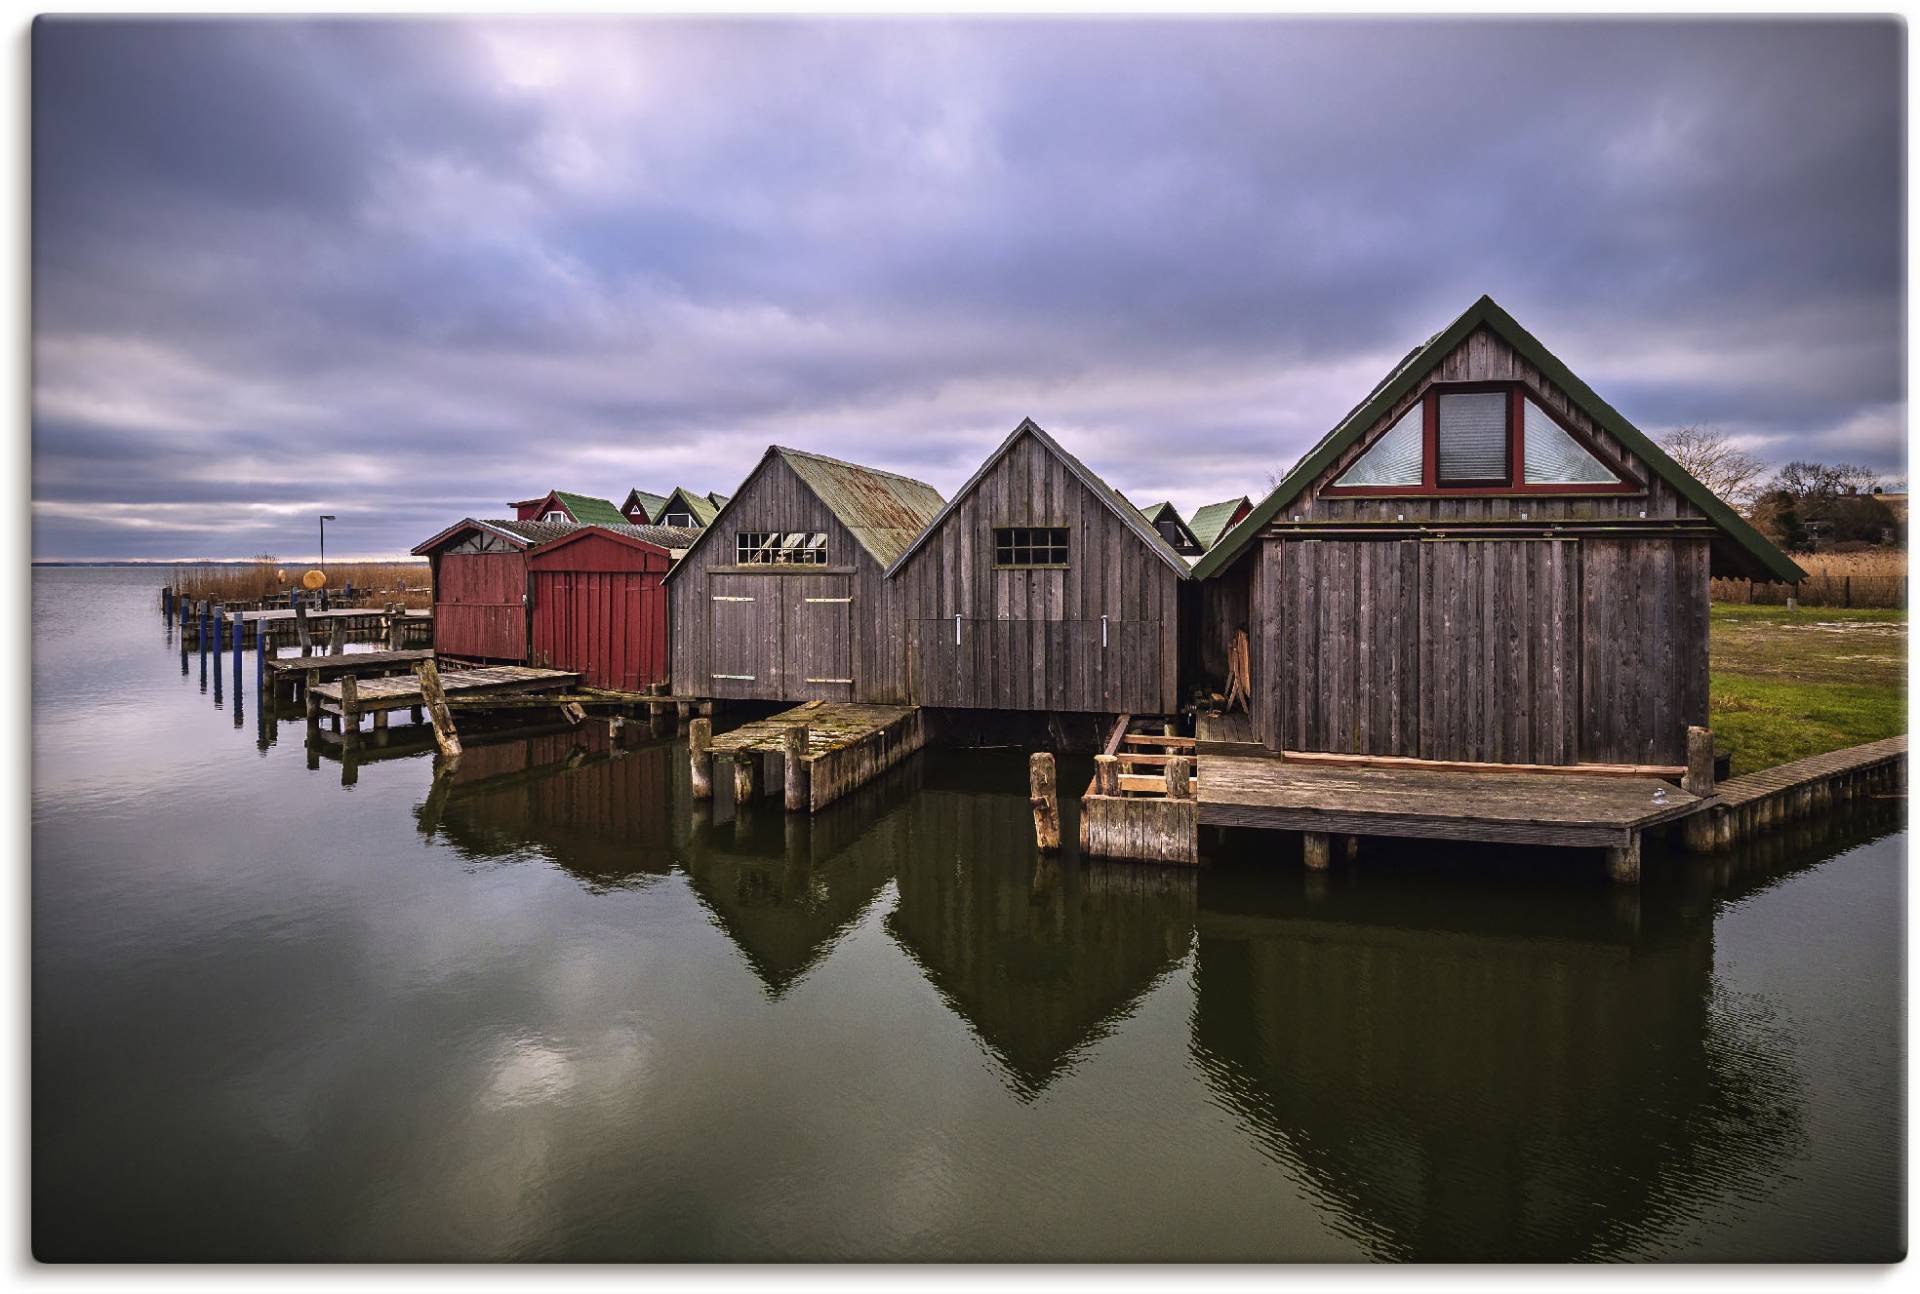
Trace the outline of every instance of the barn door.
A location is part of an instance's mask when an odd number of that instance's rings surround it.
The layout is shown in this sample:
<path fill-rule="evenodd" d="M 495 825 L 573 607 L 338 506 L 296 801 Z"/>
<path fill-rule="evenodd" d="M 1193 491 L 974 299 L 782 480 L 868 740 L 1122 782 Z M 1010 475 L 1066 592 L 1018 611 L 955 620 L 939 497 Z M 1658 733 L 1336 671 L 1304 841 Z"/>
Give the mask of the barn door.
<path fill-rule="evenodd" d="M 852 643 L 854 606 L 850 577 L 842 575 L 789 576 L 781 580 L 783 607 L 782 659 L 784 668 L 784 696 L 796 699 L 851 699 L 855 686 Z"/>
<path fill-rule="evenodd" d="M 715 695 L 745 697 L 781 695 L 778 674 L 779 580 L 770 577 L 712 574 L 708 580 L 711 671 L 709 683 Z"/>
<path fill-rule="evenodd" d="M 1427 758 L 1513 763 L 1569 764 L 1578 761 L 1580 746 L 1580 569 L 1578 540 L 1464 540 L 1421 543 L 1419 635 L 1420 755 Z"/>

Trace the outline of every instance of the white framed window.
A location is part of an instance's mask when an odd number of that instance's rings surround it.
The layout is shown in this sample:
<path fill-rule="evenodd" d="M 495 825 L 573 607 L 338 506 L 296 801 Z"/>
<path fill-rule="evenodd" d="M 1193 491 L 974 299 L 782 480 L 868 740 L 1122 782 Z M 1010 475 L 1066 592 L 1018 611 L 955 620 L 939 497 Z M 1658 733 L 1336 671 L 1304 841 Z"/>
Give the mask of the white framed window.
<path fill-rule="evenodd" d="M 827 535 L 821 532 L 738 532 L 736 539 L 737 563 L 741 565 L 785 564 L 790 565 L 826 565 L 828 561 Z"/>
<path fill-rule="evenodd" d="M 566 512 L 559 510 L 552 510 L 544 514 L 541 519 L 543 522 L 554 523 L 567 523 L 570 519 Z"/>
<path fill-rule="evenodd" d="M 688 528 L 693 528 L 696 524 L 691 514 L 684 512 L 673 512 L 665 515 L 661 524 L 671 527 Z"/>

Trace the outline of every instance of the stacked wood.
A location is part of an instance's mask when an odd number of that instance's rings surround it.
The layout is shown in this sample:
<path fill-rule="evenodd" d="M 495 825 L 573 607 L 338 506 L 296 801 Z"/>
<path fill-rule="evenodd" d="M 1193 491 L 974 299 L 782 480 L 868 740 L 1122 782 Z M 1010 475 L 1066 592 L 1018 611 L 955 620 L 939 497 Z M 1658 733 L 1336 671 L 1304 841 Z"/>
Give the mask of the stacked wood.
<path fill-rule="evenodd" d="M 1248 636 L 1244 628 L 1235 631 L 1229 647 L 1227 667 L 1228 687 L 1223 704 L 1223 711 L 1230 713 L 1236 706 L 1243 711 L 1247 710 L 1250 693 L 1250 656 Z"/>

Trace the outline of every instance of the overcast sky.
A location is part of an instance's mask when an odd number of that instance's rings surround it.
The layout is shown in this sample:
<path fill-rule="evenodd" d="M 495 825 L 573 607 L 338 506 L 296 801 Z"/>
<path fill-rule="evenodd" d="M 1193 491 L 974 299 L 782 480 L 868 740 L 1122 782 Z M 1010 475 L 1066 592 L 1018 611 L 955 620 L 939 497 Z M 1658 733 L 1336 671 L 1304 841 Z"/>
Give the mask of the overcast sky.
<path fill-rule="evenodd" d="M 730 490 L 771 441 L 919 476 L 948 494 L 1028 414 L 1138 503 L 1257 496 L 1409 349 L 1488 291 L 1644 431 L 1706 421 L 1739 436 L 1765 459 L 1850 458 L 1905 476 L 1903 29 L 1894 23 L 1108 22 L 122 22 L 41 20 L 34 29 L 35 545 L 41 558 L 309 555 L 324 511 L 331 555 L 400 553 L 450 522 L 556 486 L 620 499 L 630 487 Z"/>

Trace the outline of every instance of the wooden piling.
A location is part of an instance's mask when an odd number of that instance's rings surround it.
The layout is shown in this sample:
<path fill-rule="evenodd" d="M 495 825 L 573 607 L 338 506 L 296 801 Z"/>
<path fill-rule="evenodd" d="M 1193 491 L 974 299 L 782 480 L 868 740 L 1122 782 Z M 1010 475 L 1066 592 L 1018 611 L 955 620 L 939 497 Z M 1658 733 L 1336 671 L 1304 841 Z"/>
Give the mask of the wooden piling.
<path fill-rule="evenodd" d="M 1108 754 L 1095 755 L 1095 772 L 1093 786 L 1093 795 L 1118 797 L 1122 794 L 1119 779 L 1119 762 L 1116 756 Z"/>
<path fill-rule="evenodd" d="M 742 754 L 735 757 L 732 762 L 733 789 L 736 812 L 743 806 L 750 805 L 755 795 L 755 768 L 754 757 L 750 754 Z"/>
<path fill-rule="evenodd" d="M 1331 841 L 1328 833 L 1320 832 L 1307 832 L 1302 834 L 1303 846 L 1303 858 L 1306 868 L 1313 870 L 1325 870 L 1331 866 Z"/>
<path fill-rule="evenodd" d="M 1621 846 L 1608 847 L 1606 851 L 1606 861 L 1609 878 L 1617 884 L 1636 884 L 1640 881 L 1641 861 L 1641 835 L 1637 830 L 1629 834 L 1628 842 Z"/>
<path fill-rule="evenodd" d="M 318 671 L 308 670 L 303 688 L 306 720 L 310 728 L 318 725 L 320 714 L 320 699 L 316 691 L 320 678 Z"/>
<path fill-rule="evenodd" d="M 415 669 L 438 746 L 442 753 L 450 757 L 458 757 L 463 751 L 436 665 L 433 660 L 423 660 L 416 665 Z"/>
<path fill-rule="evenodd" d="M 1058 852 L 1061 842 L 1056 761 L 1052 752 L 1034 752 L 1030 757 L 1030 798 L 1034 819 L 1037 846 L 1041 853 Z"/>
<path fill-rule="evenodd" d="M 294 613 L 297 640 L 300 647 L 302 656 L 310 655 L 312 650 L 311 630 L 308 621 L 307 610 L 296 601 Z"/>
<path fill-rule="evenodd" d="M 344 620 L 335 618 L 329 621 L 329 655 L 344 655 L 346 635 Z"/>
<path fill-rule="evenodd" d="M 1170 752 L 1163 768 L 1165 792 L 1169 799 L 1183 800 L 1192 798 L 1191 774 L 1188 760 L 1176 752 Z"/>
<path fill-rule="evenodd" d="M 693 720 L 689 726 L 689 736 L 688 741 L 692 790 L 693 797 L 697 800 L 711 799 L 713 794 L 711 745 L 712 741 L 711 720 L 702 718 Z"/>
<path fill-rule="evenodd" d="M 803 725 L 795 725 L 787 728 L 782 735 L 782 747 L 784 771 L 784 807 L 789 814 L 807 811 L 809 805 L 806 757 L 809 747 L 809 729 Z"/>
<path fill-rule="evenodd" d="M 387 624 L 387 637 L 389 650 L 398 651 L 403 649 L 406 627 L 404 612 L 398 610 L 396 605 L 396 610 L 389 613 Z"/>

